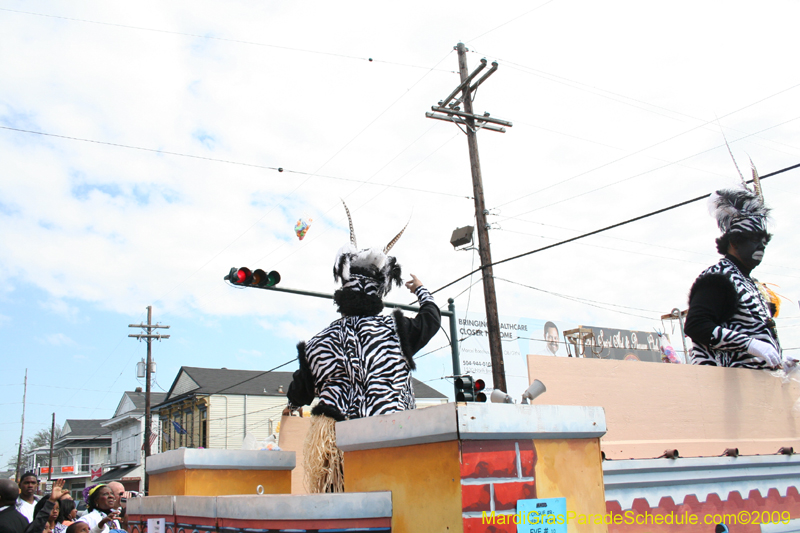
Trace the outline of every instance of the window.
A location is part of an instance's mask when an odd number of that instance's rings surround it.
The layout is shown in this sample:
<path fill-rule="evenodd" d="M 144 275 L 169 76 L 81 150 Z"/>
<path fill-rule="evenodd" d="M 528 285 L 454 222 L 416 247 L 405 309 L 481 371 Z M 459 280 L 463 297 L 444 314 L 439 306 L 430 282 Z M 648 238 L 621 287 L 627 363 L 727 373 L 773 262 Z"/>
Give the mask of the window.
<path fill-rule="evenodd" d="M 88 472 L 90 463 L 90 448 L 83 448 L 81 451 L 81 462 L 79 472 Z"/>
<path fill-rule="evenodd" d="M 186 447 L 194 447 L 194 419 L 193 412 L 190 408 L 184 411 L 184 419 L 185 421 L 184 428 L 187 432 L 186 439 Z"/>
<path fill-rule="evenodd" d="M 161 440 L 161 452 L 171 450 L 170 446 L 171 442 L 170 434 L 171 425 L 168 419 L 162 419 Z"/>
<path fill-rule="evenodd" d="M 207 448 L 207 410 L 204 406 L 199 409 L 200 424 L 199 422 L 199 443 L 198 443 L 200 447 Z"/>

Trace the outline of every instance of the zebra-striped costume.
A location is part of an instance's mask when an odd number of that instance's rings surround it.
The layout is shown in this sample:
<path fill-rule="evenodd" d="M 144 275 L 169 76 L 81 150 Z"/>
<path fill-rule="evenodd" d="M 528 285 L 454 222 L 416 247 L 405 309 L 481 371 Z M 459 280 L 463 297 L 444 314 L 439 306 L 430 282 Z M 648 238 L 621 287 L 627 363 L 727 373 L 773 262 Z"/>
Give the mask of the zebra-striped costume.
<path fill-rule="evenodd" d="M 734 257 L 726 256 L 720 262 L 704 271 L 693 284 L 689 298 L 689 310 L 684 331 L 693 339 L 693 364 L 731 367 L 768 368 L 763 361 L 747 353 L 748 343 L 754 338 L 769 343 L 780 353 L 781 351 L 768 303 L 757 288 L 756 281 L 743 272 L 743 267 Z"/>
<path fill-rule="evenodd" d="M 440 312 L 429 292 L 422 286 L 415 291 L 420 304 L 420 311 L 414 319 L 405 318 L 399 310 L 390 315 L 370 316 L 343 316 L 305 343 L 298 345 L 300 368 L 296 373 L 288 395 L 290 407 L 295 408 L 309 404 L 316 395 L 320 400 L 311 414 L 324 414 L 338 420 L 351 419 L 385 414 L 416 408 L 411 381 L 411 370 L 416 369 L 412 356 L 436 334 L 440 323 Z"/>

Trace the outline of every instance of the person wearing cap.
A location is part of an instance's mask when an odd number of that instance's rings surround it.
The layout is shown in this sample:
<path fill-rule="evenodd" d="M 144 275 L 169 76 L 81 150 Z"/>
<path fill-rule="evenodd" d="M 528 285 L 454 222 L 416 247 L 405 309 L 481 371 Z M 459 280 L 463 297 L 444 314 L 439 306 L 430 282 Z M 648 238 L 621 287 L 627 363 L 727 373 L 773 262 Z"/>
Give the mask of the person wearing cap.
<path fill-rule="evenodd" d="M 689 308 L 684 331 L 693 340 L 692 359 L 693 364 L 759 369 L 789 368 L 797 362 L 793 357 L 782 360 L 781 349 L 773 317 L 775 306 L 768 298 L 769 292 L 750 274 L 764 259 L 765 249 L 772 236 L 767 230 L 767 220 L 770 210 L 765 205 L 756 175 L 754 191 L 747 189 L 719 190 L 710 197 L 709 206 L 715 216 L 722 235 L 716 239 L 717 251 L 724 256 L 718 263 L 707 269 L 696 279 L 689 293 Z"/>
<path fill-rule="evenodd" d="M 431 295 L 414 274 L 405 286 L 418 298 L 420 309 L 415 318 L 407 318 L 398 310 L 383 316 L 383 298 L 393 285 L 402 285 L 401 268 L 396 259 L 386 254 L 402 235 L 403 230 L 384 248 L 361 249 L 357 247 L 349 211 L 345 205 L 350 225 L 350 243 L 339 250 L 334 265 L 334 279 L 343 285 L 334 293 L 334 302 L 342 316 L 307 342 L 298 344 L 299 370 L 295 372 L 287 393 L 289 404 L 284 414 L 310 404 L 314 398 L 320 399 L 312 409 L 312 425 L 305 446 L 306 474 L 311 480 L 309 490 L 313 492 L 337 492 L 343 490 L 341 475 L 341 453 L 335 446 L 334 422 L 386 414 L 416 408 L 410 373 L 416 368 L 413 357 L 437 332 L 440 326 L 441 314 Z"/>

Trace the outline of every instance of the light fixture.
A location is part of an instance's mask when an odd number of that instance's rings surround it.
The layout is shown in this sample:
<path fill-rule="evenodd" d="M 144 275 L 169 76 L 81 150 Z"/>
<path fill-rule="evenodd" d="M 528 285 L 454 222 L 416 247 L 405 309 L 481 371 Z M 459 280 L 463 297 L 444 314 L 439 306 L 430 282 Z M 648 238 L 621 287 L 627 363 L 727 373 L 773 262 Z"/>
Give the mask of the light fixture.
<path fill-rule="evenodd" d="M 494 389 L 491 394 L 491 403 L 514 403 L 511 396 L 499 389 Z"/>
<path fill-rule="evenodd" d="M 546 391 L 545 385 L 539 380 L 535 379 L 528 389 L 523 393 L 522 398 L 522 404 L 528 404 L 528 400 L 532 401 Z"/>
<path fill-rule="evenodd" d="M 466 226 L 464 227 L 455 229 L 451 235 L 450 244 L 458 251 L 465 249 L 473 243 L 473 238 L 474 226 Z"/>

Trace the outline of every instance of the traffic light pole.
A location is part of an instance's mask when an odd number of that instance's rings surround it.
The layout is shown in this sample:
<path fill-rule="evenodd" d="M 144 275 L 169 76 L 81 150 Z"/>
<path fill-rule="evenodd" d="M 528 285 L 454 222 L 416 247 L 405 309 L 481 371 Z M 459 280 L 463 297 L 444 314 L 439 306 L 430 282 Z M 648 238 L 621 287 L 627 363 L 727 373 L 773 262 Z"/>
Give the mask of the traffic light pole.
<path fill-rule="evenodd" d="M 472 99 L 475 91 L 498 67 L 497 62 L 473 85 L 472 80 L 486 67 L 487 59 L 482 59 L 480 64 L 472 73 L 468 73 L 466 55 L 467 49 L 463 43 L 458 43 L 457 48 L 461 83 L 448 97 L 432 108 L 433 113 L 426 113 L 427 117 L 456 123 L 467 135 L 475 205 L 476 222 L 481 263 L 485 305 L 494 389 L 507 390 L 498 314 L 488 230 L 490 225 L 486 222 L 487 212 L 484 201 L 482 179 L 477 141 L 477 129 L 487 129 L 491 131 L 506 132 L 500 125 L 512 127 L 510 122 L 493 118 L 487 113 L 481 116 L 473 113 Z M 460 92 L 462 96 L 451 103 L 455 95 Z M 464 112 L 459 108 L 462 103 L 464 107 Z"/>
<path fill-rule="evenodd" d="M 153 339 L 168 339 L 170 335 L 153 334 L 152 330 L 160 328 L 168 329 L 171 326 L 152 324 L 152 306 L 147 306 L 147 324 L 130 324 L 129 327 L 137 327 L 145 330 L 146 334 L 130 334 L 127 336 L 136 338 L 140 340 L 144 339 L 147 343 L 146 374 L 145 410 L 144 451 L 145 458 L 144 471 L 144 491 L 145 495 L 149 495 L 149 477 L 146 470 L 146 458 L 151 455 L 151 449 L 150 445 L 152 430 L 151 401 L 151 365 L 152 361 L 151 352 L 151 344 Z"/>
<path fill-rule="evenodd" d="M 460 365 L 460 357 L 458 345 L 457 328 L 455 308 L 454 300 L 451 297 L 448 301 L 448 311 L 440 310 L 441 315 L 448 317 L 450 325 L 450 342 L 453 370 L 453 374 L 457 376 L 461 374 Z M 273 291 L 327 299 L 333 300 L 333 294 L 272 286 L 266 287 L 250 286 L 250 288 L 256 288 Z M 384 307 L 401 309 L 415 312 L 419 312 L 419 307 L 391 302 L 383 302 Z M 460 390 L 454 385 L 454 394 L 457 394 Z"/>

